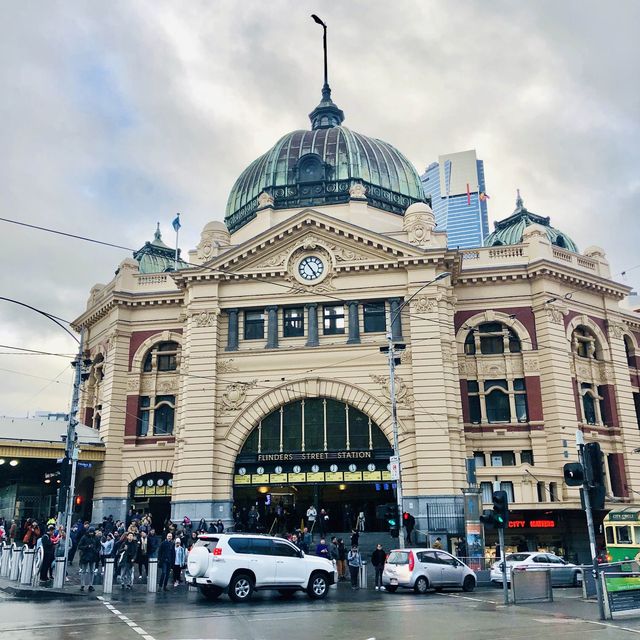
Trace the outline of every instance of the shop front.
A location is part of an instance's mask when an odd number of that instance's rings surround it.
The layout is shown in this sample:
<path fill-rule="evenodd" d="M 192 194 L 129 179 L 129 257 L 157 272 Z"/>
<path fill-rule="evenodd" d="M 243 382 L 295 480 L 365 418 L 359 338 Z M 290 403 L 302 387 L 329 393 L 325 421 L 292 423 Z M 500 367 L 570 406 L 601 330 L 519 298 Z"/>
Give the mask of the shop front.
<path fill-rule="evenodd" d="M 290 531 L 302 525 L 308 508 L 313 505 L 319 513 L 323 508 L 328 516 L 322 528 L 333 533 L 350 531 L 355 526 L 360 513 L 364 514 L 365 530 L 382 530 L 385 525 L 380 508 L 395 501 L 395 487 L 389 470 L 390 444 L 378 426 L 362 412 L 344 403 L 326 398 L 313 398 L 284 405 L 264 418 L 249 435 L 236 460 L 234 476 L 234 499 L 235 519 L 241 526 L 250 527 L 248 512 L 255 507 L 260 515 L 258 529 L 268 531 Z M 321 527 L 319 519 L 315 528 Z"/>

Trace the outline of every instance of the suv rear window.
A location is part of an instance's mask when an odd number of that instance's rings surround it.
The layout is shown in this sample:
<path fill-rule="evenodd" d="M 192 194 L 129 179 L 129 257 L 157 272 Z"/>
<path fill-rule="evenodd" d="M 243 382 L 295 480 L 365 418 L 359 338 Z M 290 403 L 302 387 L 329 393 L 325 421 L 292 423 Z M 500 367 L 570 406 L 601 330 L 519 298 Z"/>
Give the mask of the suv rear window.
<path fill-rule="evenodd" d="M 216 547 L 218 542 L 218 538 L 210 538 L 204 539 L 200 538 L 194 545 L 196 547 L 204 547 L 211 552 Z"/>
<path fill-rule="evenodd" d="M 405 551 L 392 551 L 389 556 L 387 560 L 388 564 L 402 565 L 409 564 L 409 553 Z"/>

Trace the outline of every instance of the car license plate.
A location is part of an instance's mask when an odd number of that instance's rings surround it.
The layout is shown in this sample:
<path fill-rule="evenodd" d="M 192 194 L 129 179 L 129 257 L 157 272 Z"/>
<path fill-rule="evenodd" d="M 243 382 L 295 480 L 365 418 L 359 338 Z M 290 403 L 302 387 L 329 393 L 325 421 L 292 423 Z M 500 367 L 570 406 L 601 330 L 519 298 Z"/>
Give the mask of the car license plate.
<path fill-rule="evenodd" d="M 390 583 L 392 585 L 397 585 L 398 583 L 398 579 L 396 578 L 391 578 Z"/>

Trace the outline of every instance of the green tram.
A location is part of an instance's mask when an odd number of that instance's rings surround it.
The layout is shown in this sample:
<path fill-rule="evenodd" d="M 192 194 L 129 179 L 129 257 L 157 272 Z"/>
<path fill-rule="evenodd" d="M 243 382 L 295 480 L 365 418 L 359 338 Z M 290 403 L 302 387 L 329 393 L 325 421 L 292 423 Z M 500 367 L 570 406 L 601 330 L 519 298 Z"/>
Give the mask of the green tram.
<path fill-rule="evenodd" d="M 606 515 L 603 521 L 607 554 L 606 562 L 618 562 L 628 560 L 640 561 L 640 510 L 637 506 L 613 510 Z"/>

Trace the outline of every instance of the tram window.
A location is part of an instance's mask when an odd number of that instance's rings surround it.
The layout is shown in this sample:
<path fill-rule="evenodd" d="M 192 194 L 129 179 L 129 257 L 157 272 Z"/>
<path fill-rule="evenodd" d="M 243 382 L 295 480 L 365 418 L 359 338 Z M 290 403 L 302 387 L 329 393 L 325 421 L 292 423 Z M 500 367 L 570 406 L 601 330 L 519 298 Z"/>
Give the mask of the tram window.
<path fill-rule="evenodd" d="M 635 543 L 636 545 L 640 544 L 640 526 L 634 526 L 634 533 Z"/>
<path fill-rule="evenodd" d="M 305 400 L 305 451 L 320 451 L 324 450 L 324 413 L 323 400 L 316 398 Z"/>
<path fill-rule="evenodd" d="M 609 527 L 605 527 L 605 531 L 606 539 L 607 544 L 614 544 L 615 542 L 614 532 L 614 528 L 610 526 Z"/>
<path fill-rule="evenodd" d="M 261 453 L 272 453 L 280 451 L 280 414 L 277 410 L 262 420 L 261 427 Z"/>
<path fill-rule="evenodd" d="M 346 419 L 345 404 L 329 399 L 326 401 L 327 437 L 327 449 L 330 451 L 341 451 L 346 449 Z"/>
<path fill-rule="evenodd" d="M 365 415 L 353 407 L 349 407 L 349 432 L 350 450 L 369 450 L 369 420 Z"/>
<path fill-rule="evenodd" d="M 302 450 L 302 405 L 296 402 L 283 406 L 283 451 L 298 451 Z"/>
<path fill-rule="evenodd" d="M 621 526 L 617 528 L 617 544 L 631 544 L 631 531 L 629 526 Z"/>

